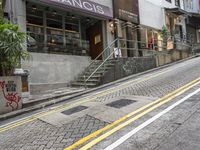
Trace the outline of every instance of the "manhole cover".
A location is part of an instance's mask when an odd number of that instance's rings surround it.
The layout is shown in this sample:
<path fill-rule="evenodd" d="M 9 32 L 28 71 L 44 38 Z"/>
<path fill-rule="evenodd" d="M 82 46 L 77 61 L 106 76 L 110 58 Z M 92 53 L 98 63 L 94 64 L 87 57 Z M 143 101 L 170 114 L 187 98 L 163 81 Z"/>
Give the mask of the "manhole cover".
<path fill-rule="evenodd" d="M 70 115 L 84 110 L 88 108 L 89 107 L 83 106 L 79 106 L 72 108 L 62 112 L 62 113 L 66 115 Z"/>
<path fill-rule="evenodd" d="M 137 101 L 133 100 L 125 99 L 120 99 L 122 100 L 119 100 L 112 102 L 108 104 L 105 105 L 107 106 L 117 108 L 121 108 L 129 105 Z"/>

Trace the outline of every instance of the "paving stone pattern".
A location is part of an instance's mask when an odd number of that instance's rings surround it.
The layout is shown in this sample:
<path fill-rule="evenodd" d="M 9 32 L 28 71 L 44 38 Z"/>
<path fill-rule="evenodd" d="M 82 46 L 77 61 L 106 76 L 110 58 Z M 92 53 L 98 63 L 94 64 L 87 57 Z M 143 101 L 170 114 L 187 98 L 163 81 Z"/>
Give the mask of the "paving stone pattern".
<path fill-rule="evenodd" d="M 199 139 L 200 132 L 199 128 L 200 128 L 199 124 L 200 122 L 200 100 L 200 94 L 199 94 L 192 97 L 163 116 L 139 132 L 134 135 L 128 140 L 117 148 L 115 149 L 118 150 L 124 149 L 127 150 L 182 150 L 199 150 L 200 148 L 199 141 L 200 143 L 200 137 Z M 134 125 L 130 125 L 130 128 L 125 130 L 129 131 L 132 126 Z M 148 117 L 144 117 L 146 121 Z M 183 94 L 184 96 L 188 96 L 185 94 Z M 122 134 L 125 135 L 125 133 Z"/>
<path fill-rule="evenodd" d="M 0 150 L 43 150 L 47 149 L 54 150 L 58 150 L 70 145 L 79 139 L 105 126 L 107 123 L 97 119 L 90 116 L 84 116 L 76 120 L 59 128 L 41 121 L 40 120 L 34 121 L 5 132 L 0 133 Z M 137 95 L 141 96 L 160 97 L 184 85 L 200 76 L 200 60 L 199 58 L 195 60 L 190 64 L 186 62 L 184 67 L 175 69 L 176 70 L 171 71 L 149 80 L 136 84 L 131 84 L 126 88 L 117 91 L 102 97 L 98 98 L 94 101 L 102 103 L 108 103 L 114 99 L 116 99 L 121 96 Z M 197 64 L 195 61 L 198 61 Z"/>
<path fill-rule="evenodd" d="M 63 150 L 65 147 L 70 145 L 75 142 L 79 139 L 105 126 L 107 123 L 87 115 L 86 116 L 78 119 L 70 123 L 65 125 L 62 127 L 56 127 L 39 120 L 32 122 L 26 124 L 18 127 L 13 130 L 11 130 L 4 132 L 0 134 L 0 149 L 3 150 Z"/>
<path fill-rule="evenodd" d="M 117 108 L 121 108 L 131 104 L 137 101 L 125 99 L 120 99 L 122 100 L 119 100 L 112 102 L 108 104 L 107 105 L 107 106 Z"/>
<path fill-rule="evenodd" d="M 173 71 L 159 76 L 146 81 L 141 82 L 137 84 L 131 84 L 126 88 L 123 89 L 104 96 L 102 97 L 97 98 L 96 102 L 108 102 L 114 99 L 115 98 L 122 96 L 133 95 L 141 96 L 156 97 L 161 97 L 173 91 L 186 84 L 199 77 L 200 75 L 200 67 L 197 65 L 193 66 L 195 67 L 188 67 L 180 69 L 174 70 Z"/>

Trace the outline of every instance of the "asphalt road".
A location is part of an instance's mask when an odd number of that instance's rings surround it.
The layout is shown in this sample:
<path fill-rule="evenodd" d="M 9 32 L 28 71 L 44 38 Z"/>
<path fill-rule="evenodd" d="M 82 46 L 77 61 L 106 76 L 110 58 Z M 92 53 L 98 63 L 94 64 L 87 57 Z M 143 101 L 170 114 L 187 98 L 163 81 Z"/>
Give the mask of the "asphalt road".
<path fill-rule="evenodd" d="M 126 149 L 137 149 L 141 150 L 145 149 L 168 149 L 199 150 L 200 137 L 199 136 L 199 109 L 200 105 L 199 100 L 199 92 L 193 93 L 200 88 L 200 58 L 198 57 L 169 67 L 162 69 L 125 81 L 116 84 L 112 86 L 85 95 L 70 102 L 61 104 L 29 114 L 20 117 L 20 119 L 17 117 L 4 122 L 0 127 L 0 149 L 5 150 L 24 150 L 67 149 Z M 166 112 L 170 107 L 171 109 Z"/>
<path fill-rule="evenodd" d="M 168 149 L 175 150 L 200 150 L 200 89 L 200 84 L 197 85 L 190 90 L 180 96 L 179 96 L 172 100 L 174 102 L 168 103 L 157 109 L 145 115 L 140 119 L 119 130 L 110 136 L 106 138 L 92 148 L 93 149 L 98 149 L 110 150 L 114 149 L 119 150 L 170 150 Z"/>

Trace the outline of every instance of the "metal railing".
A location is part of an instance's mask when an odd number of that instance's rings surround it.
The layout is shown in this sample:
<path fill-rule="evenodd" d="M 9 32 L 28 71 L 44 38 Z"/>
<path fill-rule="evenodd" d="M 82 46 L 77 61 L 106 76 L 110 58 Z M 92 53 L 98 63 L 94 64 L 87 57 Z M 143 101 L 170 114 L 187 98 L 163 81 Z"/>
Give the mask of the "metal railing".
<path fill-rule="evenodd" d="M 125 50 L 128 54 L 128 51 L 133 53 L 133 56 L 129 56 L 132 57 L 153 57 L 160 55 L 167 55 L 169 51 L 165 51 L 167 50 L 167 48 L 164 44 L 163 40 L 156 40 L 151 44 L 155 44 L 154 46 L 150 47 L 147 46 L 146 48 L 142 49 L 139 48 L 138 45 L 142 45 L 143 44 L 147 45 L 147 43 L 142 41 L 131 40 L 123 39 L 115 39 L 109 46 L 105 48 L 101 54 L 99 54 L 97 58 L 91 62 L 91 64 L 86 68 L 89 69 L 92 64 L 106 52 L 109 47 L 109 49 L 113 48 L 112 51 L 103 61 L 87 78 L 85 76 L 84 79 L 85 86 L 86 88 L 86 83 L 93 77 L 95 73 L 101 69 L 103 67 L 105 68 L 106 61 L 107 62 L 113 58 L 117 59 L 122 58 L 124 57 L 119 55 L 115 57 L 115 53 L 119 54 L 120 53 L 119 50 L 121 51 Z M 182 42 L 180 43 L 176 43 L 174 39 L 172 39 L 172 44 L 175 45 L 179 45 L 188 47 L 188 49 L 192 49 L 192 46 L 187 44 L 187 43 Z M 142 52 L 142 55 L 140 56 L 138 52 Z M 124 44 L 125 42 L 125 47 L 121 44 Z M 126 55 L 125 59 L 127 57 Z M 128 48 L 127 46 L 128 43 Z"/>
<path fill-rule="evenodd" d="M 118 38 L 116 39 L 109 44 L 97 57 L 93 60 L 92 61 L 86 69 L 87 71 L 88 67 L 89 69 L 91 65 L 92 66 L 100 57 L 104 57 L 102 56 L 106 53 L 104 52 L 107 52 L 108 49 L 112 49 L 111 48 L 115 43 L 116 45 L 116 43 L 118 40 Z"/>
<path fill-rule="evenodd" d="M 112 51 L 103 61 L 87 78 L 84 77 L 85 88 L 86 86 L 86 82 L 88 82 L 99 69 L 103 67 L 105 68 L 105 66 L 104 66 L 107 61 L 113 58 L 118 59 L 122 56 L 119 55 L 119 50 L 121 51 L 123 50 L 132 51 L 136 53 L 139 51 L 138 47 L 138 43 L 143 44 L 147 42 L 143 42 L 134 40 L 118 39 L 115 39 L 109 46 L 104 49 L 102 53 L 98 55 L 96 59 L 92 61 L 92 63 L 88 66 L 86 70 L 89 69 L 92 64 L 94 64 L 94 62 L 104 54 L 109 47 L 109 49 L 113 46 L 114 46 Z M 122 47 L 120 46 L 120 42 L 126 42 L 127 45 L 127 41 L 131 46 L 131 44 L 135 47 L 130 47 L 129 45 L 129 48 Z M 147 49 L 148 50 L 142 50 L 145 51 L 152 52 L 152 53 L 151 57 L 152 56 L 155 54 L 155 50 L 151 50 Z M 119 56 L 115 56 L 116 52 L 118 55 Z M 117 41 L 117 45 L 116 43 Z M 115 46 L 116 45 L 118 46 Z"/>

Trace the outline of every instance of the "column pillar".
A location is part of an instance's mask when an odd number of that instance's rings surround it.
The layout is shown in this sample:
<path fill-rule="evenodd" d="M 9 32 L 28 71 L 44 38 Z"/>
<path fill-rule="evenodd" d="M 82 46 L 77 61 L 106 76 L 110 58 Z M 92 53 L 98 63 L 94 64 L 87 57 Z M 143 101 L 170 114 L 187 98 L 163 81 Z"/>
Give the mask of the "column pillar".
<path fill-rule="evenodd" d="M 12 17 L 11 19 L 12 23 L 18 24 L 20 27 L 20 29 L 21 31 L 26 33 L 26 1 L 22 0 L 11 0 L 10 2 L 12 11 L 11 9 L 11 12 Z"/>
<path fill-rule="evenodd" d="M 137 30 L 134 30 L 134 26 L 133 23 L 129 22 L 126 22 L 126 31 L 127 41 L 127 45 L 128 53 L 127 51 L 128 57 L 137 57 L 138 55 L 137 36 Z"/>

